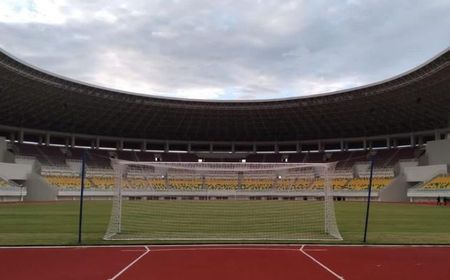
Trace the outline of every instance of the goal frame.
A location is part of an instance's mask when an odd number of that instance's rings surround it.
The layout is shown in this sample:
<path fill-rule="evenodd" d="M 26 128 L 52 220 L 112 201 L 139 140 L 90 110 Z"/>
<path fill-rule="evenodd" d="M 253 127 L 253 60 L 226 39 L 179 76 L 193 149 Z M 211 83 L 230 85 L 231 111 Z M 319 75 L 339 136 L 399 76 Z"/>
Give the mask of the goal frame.
<path fill-rule="evenodd" d="M 290 242 L 309 241 L 317 240 L 330 241 L 343 240 L 337 225 L 335 213 L 331 180 L 331 174 L 335 167 L 337 162 L 317 163 L 267 163 L 213 162 L 141 162 L 116 159 L 111 159 L 115 175 L 115 182 L 113 200 L 113 204 L 108 228 L 103 238 L 104 240 L 141 241 L 149 240 L 160 241 L 265 241 L 269 240 L 274 241 L 286 241 Z M 139 166 L 165 168 L 169 169 L 190 170 L 198 172 L 219 171 L 230 171 L 237 172 L 254 171 L 256 167 L 265 169 L 272 171 L 299 168 L 322 168 L 323 172 L 320 178 L 324 180 L 323 194 L 317 196 L 322 197 L 324 206 L 324 233 L 328 234 L 331 238 L 300 238 L 296 239 L 276 238 L 203 238 L 168 238 L 164 237 L 158 238 L 131 238 L 115 237 L 122 232 L 123 187 L 123 182 L 127 167 L 132 165 Z M 235 196 L 239 195 L 236 190 L 234 192 Z M 206 190 L 206 194 L 209 195 L 209 190 Z M 303 193 L 299 190 L 297 194 Z"/>

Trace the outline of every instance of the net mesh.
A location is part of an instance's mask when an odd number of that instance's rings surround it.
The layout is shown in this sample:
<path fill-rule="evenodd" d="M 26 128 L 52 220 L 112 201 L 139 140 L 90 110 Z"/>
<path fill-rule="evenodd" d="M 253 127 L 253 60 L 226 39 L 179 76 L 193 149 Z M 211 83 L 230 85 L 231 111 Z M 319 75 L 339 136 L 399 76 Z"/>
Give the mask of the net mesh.
<path fill-rule="evenodd" d="M 281 241 L 342 239 L 336 223 L 331 188 L 331 178 L 334 168 L 334 163 L 228 163 L 134 162 L 115 160 L 113 164 L 116 175 L 113 203 L 110 221 L 104 240 L 206 240 L 210 241 L 233 240 L 254 240 Z"/>

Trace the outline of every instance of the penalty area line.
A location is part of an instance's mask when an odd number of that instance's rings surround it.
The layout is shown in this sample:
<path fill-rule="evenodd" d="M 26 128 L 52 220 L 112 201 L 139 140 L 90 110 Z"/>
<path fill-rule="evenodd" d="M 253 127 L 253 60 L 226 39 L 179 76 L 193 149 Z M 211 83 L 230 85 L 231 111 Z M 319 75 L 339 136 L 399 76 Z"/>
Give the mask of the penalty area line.
<path fill-rule="evenodd" d="M 338 279 L 343 280 L 345 280 L 344 277 L 338 274 L 322 263 L 313 257 L 309 254 L 304 251 L 305 244 L 304 246 L 303 244 L 299 250 L 302 254 L 306 256 L 320 266 L 334 276 Z"/>
<path fill-rule="evenodd" d="M 145 252 L 140 255 L 125 267 L 120 271 L 112 277 L 110 278 L 107 279 L 109 280 L 114 280 L 116 279 L 132 266 L 147 254 L 151 251 L 150 250 L 147 245 L 146 247 L 145 245 Z"/>

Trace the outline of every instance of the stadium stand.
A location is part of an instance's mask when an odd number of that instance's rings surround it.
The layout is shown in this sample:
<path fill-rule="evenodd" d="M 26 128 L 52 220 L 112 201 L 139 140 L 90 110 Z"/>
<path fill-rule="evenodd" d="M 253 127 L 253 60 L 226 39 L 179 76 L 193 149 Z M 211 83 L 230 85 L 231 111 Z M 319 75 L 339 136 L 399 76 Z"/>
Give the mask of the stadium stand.
<path fill-rule="evenodd" d="M 348 185 L 348 184 L 351 179 L 339 178 L 335 178 L 337 179 L 332 179 L 331 182 L 333 189 L 345 189 Z M 320 189 L 324 187 L 324 180 L 322 179 L 315 179 L 312 184 L 311 187 L 311 188 L 316 189 Z"/>
<path fill-rule="evenodd" d="M 444 176 L 440 176 L 436 177 L 424 185 L 423 188 L 426 190 L 445 190 L 450 189 L 450 175 L 446 175 Z"/>
<path fill-rule="evenodd" d="M 45 176 L 46 180 L 53 185 L 59 187 L 57 188 L 78 189 L 80 186 L 80 177 L 66 176 Z M 92 185 L 90 180 L 85 180 L 85 186 L 89 189 Z"/>
<path fill-rule="evenodd" d="M 369 184 L 369 179 L 367 178 L 356 178 L 350 180 L 347 186 L 348 189 L 353 190 L 366 190 Z M 386 186 L 391 182 L 392 178 L 373 178 L 372 185 L 372 189 L 376 190 L 380 189 Z"/>
<path fill-rule="evenodd" d="M 154 179 L 150 182 L 145 179 L 128 179 L 126 186 L 131 189 L 138 189 L 151 186 L 152 189 L 160 190 L 171 188 L 179 190 L 197 190 L 203 188 L 207 188 L 219 190 L 224 188 L 255 190 L 266 190 L 270 189 L 279 190 L 296 190 L 319 189 L 323 187 L 323 179 L 314 179 L 314 174 L 309 174 L 310 178 L 292 180 L 288 178 L 278 180 L 274 178 L 257 180 L 243 179 L 239 185 L 236 180 L 224 179 L 207 179 L 203 182 L 199 179 L 188 179 L 184 178 L 170 179 L 167 183 L 162 179 Z M 359 173 L 360 178 L 354 177 L 352 166 L 359 162 L 367 162 L 368 151 L 349 151 L 347 152 L 301 153 L 286 154 L 251 154 L 242 156 L 249 162 L 281 162 L 283 158 L 287 158 L 289 162 L 317 162 L 338 161 L 332 182 L 333 188 L 337 190 L 352 190 L 359 191 L 367 189 L 369 170 Z M 51 184 L 61 189 L 79 189 L 80 182 L 79 173 L 83 149 L 78 148 L 68 149 L 61 147 L 50 147 L 43 145 L 17 144 L 18 158 L 23 157 L 36 158 L 42 165 L 42 173 Z M 126 151 L 118 151 L 87 149 L 87 174 L 86 187 L 93 190 L 108 190 L 114 186 L 114 174 L 110 162 L 110 157 L 133 161 L 153 161 L 157 160 L 172 162 L 197 162 L 199 157 L 195 154 L 177 153 L 162 153 Z M 379 189 L 387 185 L 394 176 L 393 165 L 401 159 L 409 159 L 414 156 L 414 148 L 399 148 L 395 149 L 377 150 L 377 166 L 374 172 L 374 189 Z M 212 162 L 239 162 L 239 158 L 226 159 L 213 157 L 204 160 Z"/>
<path fill-rule="evenodd" d="M 220 190 L 227 189 L 237 189 L 238 187 L 238 182 L 236 179 L 222 178 L 216 178 L 212 179 L 210 178 L 206 178 L 205 181 L 205 188 L 210 189 Z"/>
<path fill-rule="evenodd" d="M 246 190 L 252 190 L 259 191 L 271 189 L 274 185 L 275 178 L 269 179 L 271 178 L 260 178 L 256 179 L 243 179 L 241 182 L 241 187 Z"/>
<path fill-rule="evenodd" d="M 176 189 L 177 190 L 198 190 L 202 189 L 202 180 L 198 178 L 175 178 L 173 179 L 169 179 L 168 181 L 168 185 L 172 188 Z"/>

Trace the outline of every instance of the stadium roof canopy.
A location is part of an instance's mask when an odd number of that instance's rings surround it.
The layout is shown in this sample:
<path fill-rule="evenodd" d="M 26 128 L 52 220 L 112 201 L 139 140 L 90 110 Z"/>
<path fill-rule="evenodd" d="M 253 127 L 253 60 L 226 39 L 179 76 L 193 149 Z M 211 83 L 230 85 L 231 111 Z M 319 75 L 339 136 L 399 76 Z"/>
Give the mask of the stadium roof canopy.
<path fill-rule="evenodd" d="M 21 128 L 64 133 L 166 141 L 247 142 L 263 141 L 272 142 L 339 139 L 408 133 L 448 128 L 450 116 L 450 48 L 426 63 L 408 72 L 384 81 L 357 88 L 306 97 L 248 101 L 215 101 L 166 98 L 119 91 L 79 82 L 44 71 L 18 60 L 4 51 L 0 51 L 0 126 L 10 128 Z"/>

